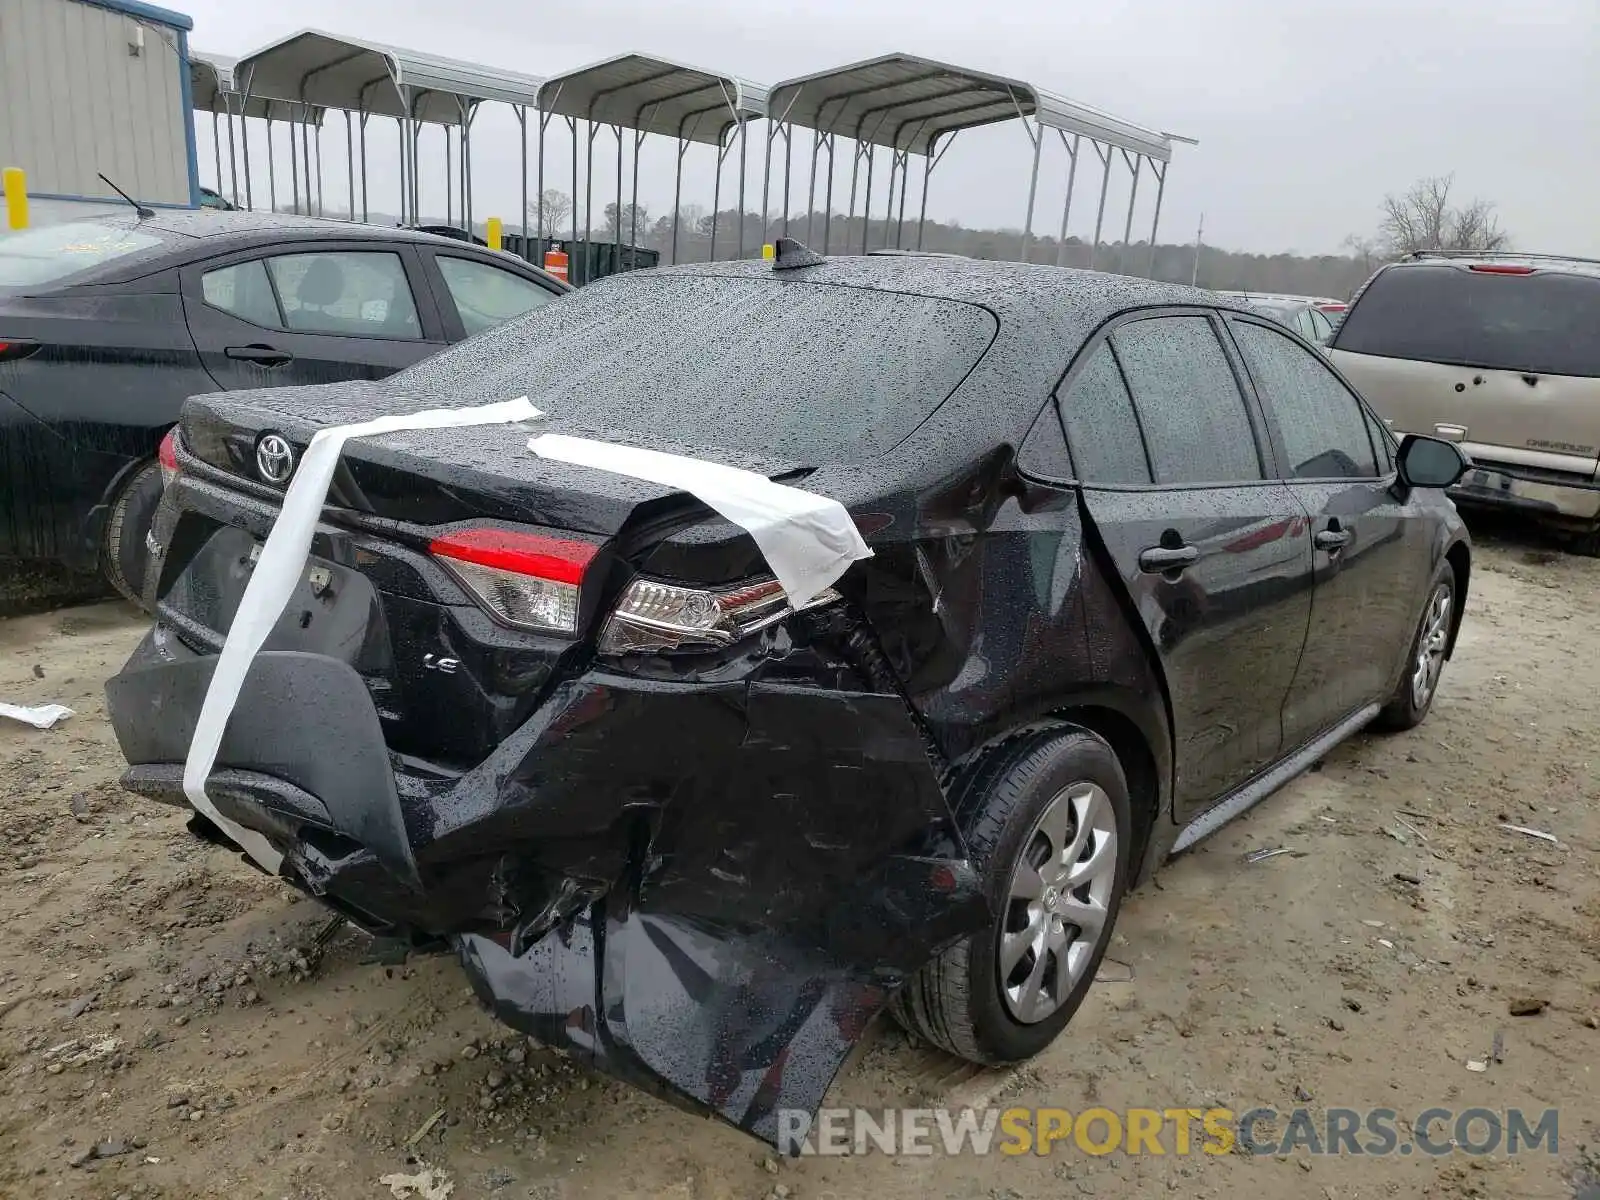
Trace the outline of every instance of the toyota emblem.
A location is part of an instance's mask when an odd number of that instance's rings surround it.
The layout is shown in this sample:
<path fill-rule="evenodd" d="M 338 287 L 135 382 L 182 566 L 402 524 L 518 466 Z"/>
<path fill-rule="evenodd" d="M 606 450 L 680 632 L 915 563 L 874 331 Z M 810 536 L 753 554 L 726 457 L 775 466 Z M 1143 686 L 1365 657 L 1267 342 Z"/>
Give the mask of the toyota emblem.
<path fill-rule="evenodd" d="M 292 446 L 281 435 L 269 433 L 260 439 L 256 448 L 256 463 L 258 474 L 267 483 L 280 486 L 287 483 L 295 468 L 295 455 Z"/>

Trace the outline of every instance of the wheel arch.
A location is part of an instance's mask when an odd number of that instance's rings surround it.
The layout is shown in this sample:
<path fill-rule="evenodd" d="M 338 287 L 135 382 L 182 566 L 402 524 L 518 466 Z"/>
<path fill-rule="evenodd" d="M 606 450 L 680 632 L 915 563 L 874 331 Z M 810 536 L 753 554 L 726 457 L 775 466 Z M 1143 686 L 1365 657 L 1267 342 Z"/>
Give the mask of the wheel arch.
<path fill-rule="evenodd" d="M 1446 550 L 1445 559 L 1454 574 L 1455 582 L 1450 633 L 1446 651 L 1446 659 L 1452 657 L 1463 618 L 1468 592 L 1471 570 L 1471 549 L 1465 541 L 1457 540 Z"/>

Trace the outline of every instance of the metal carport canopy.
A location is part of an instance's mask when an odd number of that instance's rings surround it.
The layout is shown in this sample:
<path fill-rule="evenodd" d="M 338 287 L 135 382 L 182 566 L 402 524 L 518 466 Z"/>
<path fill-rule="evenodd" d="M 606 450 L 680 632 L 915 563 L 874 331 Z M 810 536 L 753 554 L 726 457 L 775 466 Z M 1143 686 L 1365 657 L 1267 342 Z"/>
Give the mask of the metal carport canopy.
<path fill-rule="evenodd" d="M 307 28 L 241 58 L 233 69 L 237 86 L 251 97 L 268 97 L 394 118 L 444 124 L 464 124 L 464 101 L 495 101 L 528 108 L 536 104 L 541 79 L 530 76 Z M 411 89 L 410 112 L 401 104 L 401 88 Z"/>
<path fill-rule="evenodd" d="M 772 88 L 767 106 L 772 120 L 895 150 L 928 155 L 942 135 L 1020 117 L 1034 117 L 1040 125 L 1075 134 L 1165 163 L 1171 158 L 1171 138 L 1017 80 L 910 55 L 897 53 L 784 81 Z"/>
<path fill-rule="evenodd" d="M 675 138 L 678 143 L 672 258 L 676 257 L 684 152 L 691 142 L 717 148 L 716 197 L 713 202 L 713 252 L 723 164 L 730 146 L 726 135 L 736 127 L 740 132 L 740 208 L 743 212 L 745 123 L 766 116 L 766 90 L 736 77 L 640 53 L 627 53 L 545 79 L 537 100 L 541 116 L 538 191 L 543 197 L 544 125 L 552 115 L 567 119 L 576 140 L 576 121 L 588 122 L 588 179 L 592 179 L 594 133 L 600 125 L 619 130 L 617 156 L 618 181 L 617 208 L 622 211 L 623 146 L 620 130 L 634 132 L 634 217 L 636 223 L 639 152 L 644 137 L 652 134 Z M 592 225 L 592 183 L 585 208 L 585 225 Z M 574 202 L 578 183 L 575 147 L 573 166 Z M 573 203 L 574 235 L 576 239 L 577 203 Z"/>
<path fill-rule="evenodd" d="M 228 56 L 191 50 L 190 62 L 192 108 L 197 112 L 276 120 L 301 119 L 300 104 L 260 97 L 253 98 L 247 106 L 235 85 L 237 60 Z M 322 124 L 325 110 L 314 106 L 309 113 L 310 124 Z"/>

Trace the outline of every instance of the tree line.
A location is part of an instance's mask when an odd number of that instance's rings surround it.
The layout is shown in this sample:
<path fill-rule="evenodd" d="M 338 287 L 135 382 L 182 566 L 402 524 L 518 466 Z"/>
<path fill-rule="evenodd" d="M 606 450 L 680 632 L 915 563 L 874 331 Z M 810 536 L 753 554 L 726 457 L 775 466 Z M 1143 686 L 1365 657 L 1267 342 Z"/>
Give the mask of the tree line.
<path fill-rule="evenodd" d="M 1349 235 L 1337 254 L 1248 253 L 1197 243 L 1164 243 L 1103 241 L 1096 247 L 1073 235 L 1060 242 L 1051 234 L 1034 234 L 1024 255 L 1028 262 L 1104 270 L 1222 290 L 1242 290 L 1346 298 L 1383 264 L 1418 250 L 1496 251 L 1511 245 L 1490 200 L 1455 201 L 1453 175 L 1421 179 L 1404 192 L 1385 195 L 1369 232 Z M 759 255 L 761 246 L 786 233 L 818 249 L 838 253 L 860 253 L 865 248 L 916 247 L 916 221 L 871 220 L 820 211 L 791 213 L 786 223 L 780 213 L 743 212 L 732 207 L 713 214 L 704 206 L 688 203 L 677 212 L 676 262 L 696 262 L 735 257 L 741 241 L 747 258 Z M 673 262 L 674 214 L 652 212 L 647 205 L 606 203 L 597 224 L 587 232 L 589 240 L 630 243 L 659 254 L 661 263 Z M 1023 260 L 1021 230 L 968 228 L 959 223 L 930 220 L 924 225 L 920 249 L 982 259 Z M 527 229 L 562 241 L 571 238 L 574 202 L 567 193 L 551 188 L 528 206 Z M 520 232 L 520 221 L 507 217 L 506 232 Z M 373 214 L 373 223 L 393 224 L 395 219 Z"/>

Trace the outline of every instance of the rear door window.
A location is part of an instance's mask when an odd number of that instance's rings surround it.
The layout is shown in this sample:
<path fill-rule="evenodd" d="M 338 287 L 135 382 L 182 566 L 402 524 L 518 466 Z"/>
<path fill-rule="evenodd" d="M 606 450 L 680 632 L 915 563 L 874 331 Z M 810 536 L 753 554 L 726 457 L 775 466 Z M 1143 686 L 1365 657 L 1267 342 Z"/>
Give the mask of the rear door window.
<path fill-rule="evenodd" d="M 1109 343 L 1101 343 L 1074 377 L 1059 404 L 1078 478 L 1086 484 L 1149 485 L 1153 478 L 1133 401 Z"/>
<path fill-rule="evenodd" d="M 1371 439 L 1361 404 L 1325 364 L 1323 355 L 1307 350 L 1287 336 L 1263 324 L 1234 319 L 1229 324 L 1261 399 L 1274 412 L 1287 456 L 1287 476 L 1296 479 L 1373 478 L 1378 474 Z"/>
<path fill-rule="evenodd" d="M 289 331 L 377 338 L 422 339 L 422 332 L 415 302 L 400 254 L 386 251 L 332 251 L 273 256 L 266 261 Z"/>
<path fill-rule="evenodd" d="M 1224 484 L 1263 479 L 1262 463 L 1244 397 L 1209 317 L 1196 315 L 1146 318 L 1121 326 L 1110 337 L 1134 401 L 1147 446 L 1155 483 L 1171 485 Z"/>
<path fill-rule="evenodd" d="M 1536 269 L 1530 274 L 1489 273 L 1458 265 L 1424 264 L 1386 268 L 1371 281 L 1339 328 L 1334 348 L 1347 352 L 1469 367 L 1580 377 L 1600 377 L 1600 276 Z"/>

